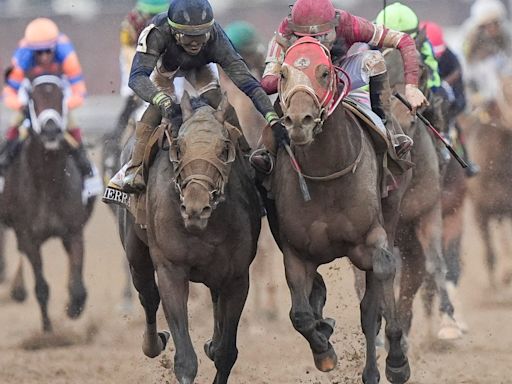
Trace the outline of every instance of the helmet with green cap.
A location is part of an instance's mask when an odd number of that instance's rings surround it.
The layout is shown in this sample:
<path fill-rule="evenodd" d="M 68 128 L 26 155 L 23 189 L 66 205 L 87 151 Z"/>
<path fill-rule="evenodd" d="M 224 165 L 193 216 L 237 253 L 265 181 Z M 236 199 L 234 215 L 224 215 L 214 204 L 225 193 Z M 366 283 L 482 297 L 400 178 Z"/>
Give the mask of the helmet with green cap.
<path fill-rule="evenodd" d="M 168 22 L 174 32 L 180 34 L 193 36 L 204 35 L 209 33 L 214 24 L 213 9 L 207 0 L 171 0 L 168 11 Z"/>
<path fill-rule="evenodd" d="M 412 33 L 417 32 L 419 25 L 419 19 L 413 10 L 407 6 L 398 2 L 397 2 L 387 6 L 387 7 L 380 11 L 375 21 L 376 24 L 383 25 L 388 28 L 406 33 Z"/>
<path fill-rule="evenodd" d="M 147 14 L 154 15 L 163 12 L 167 10 L 169 6 L 169 0 L 138 0 L 136 4 L 136 9 L 141 12 Z"/>
<path fill-rule="evenodd" d="M 236 21 L 226 26 L 224 30 L 226 34 L 231 41 L 234 47 L 239 51 L 246 51 L 251 49 L 259 43 L 256 30 L 254 26 L 247 22 L 243 21 Z"/>

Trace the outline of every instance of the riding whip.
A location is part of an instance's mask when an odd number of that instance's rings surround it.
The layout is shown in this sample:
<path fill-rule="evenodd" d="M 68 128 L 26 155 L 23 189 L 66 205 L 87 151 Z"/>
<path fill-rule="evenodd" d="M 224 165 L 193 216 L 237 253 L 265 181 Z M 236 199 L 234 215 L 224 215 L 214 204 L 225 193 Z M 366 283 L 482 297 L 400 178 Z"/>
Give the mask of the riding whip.
<path fill-rule="evenodd" d="M 453 148 L 447 141 L 440 133 L 420 112 L 416 111 L 415 114 L 434 134 L 445 146 L 449 151 L 454 158 L 458 161 L 463 168 L 467 168 L 468 164 L 459 156 Z M 413 109 L 409 102 L 399 93 L 396 91 L 393 95 L 407 107 L 411 112 Z"/>
<path fill-rule="evenodd" d="M 283 143 L 283 145 L 286 151 L 290 157 L 291 162 L 297 173 L 299 181 L 299 185 L 305 202 L 307 202 L 311 200 L 311 198 L 307 184 L 301 170 L 300 166 L 295 157 L 290 147 L 287 143 Z"/>

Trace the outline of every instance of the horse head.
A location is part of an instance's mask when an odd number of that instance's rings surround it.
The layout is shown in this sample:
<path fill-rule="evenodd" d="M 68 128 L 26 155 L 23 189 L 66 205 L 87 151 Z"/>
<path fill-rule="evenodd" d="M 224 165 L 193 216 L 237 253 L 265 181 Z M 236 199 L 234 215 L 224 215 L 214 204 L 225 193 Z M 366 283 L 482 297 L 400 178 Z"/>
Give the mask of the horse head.
<path fill-rule="evenodd" d="M 202 231 L 206 228 L 213 211 L 224 198 L 225 187 L 227 183 L 231 168 L 236 156 L 236 145 L 240 132 L 225 121 L 225 114 L 228 104 L 225 95 L 217 110 L 198 99 L 194 99 L 192 103 L 186 91 L 181 101 L 182 121 L 177 138 L 172 140 L 170 151 L 170 159 L 173 164 L 175 177 L 174 182 L 181 199 L 180 212 L 187 230 L 194 232 Z"/>
<path fill-rule="evenodd" d="M 342 97 L 338 91 L 338 78 L 335 68 L 332 63 L 329 50 L 315 39 L 310 37 L 303 37 L 296 41 L 286 52 L 285 59 L 282 66 L 279 84 L 279 94 L 283 116 L 283 123 L 290 133 L 290 137 L 295 145 L 306 145 L 311 143 L 317 133 L 321 132 L 323 123 L 334 109 Z"/>
<path fill-rule="evenodd" d="M 60 148 L 60 144 L 64 137 L 64 133 L 67 124 L 66 119 L 67 113 L 67 109 L 65 101 L 64 86 L 63 81 L 58 76 L 50 75 L 43 75 L 33 79 L 28 90 L 29 101 L 28 106 L 31 123 L 31 133 L 39 139 L 46 150 L 56 150 Z"/>

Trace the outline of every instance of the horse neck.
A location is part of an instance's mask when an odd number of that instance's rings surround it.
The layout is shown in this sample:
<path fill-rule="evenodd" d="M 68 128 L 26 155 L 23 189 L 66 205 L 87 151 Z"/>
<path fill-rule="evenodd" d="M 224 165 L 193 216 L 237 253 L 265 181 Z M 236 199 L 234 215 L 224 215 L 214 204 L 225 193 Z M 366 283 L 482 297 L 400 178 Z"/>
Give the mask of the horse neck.
<path fill-rule="evenodd" d="M 295 147 L 295 154 L 305 173 L 312 175 L 327 175 L 338 171 L 346 167 L 354 162 L 358 155 L 362 145 L 361 140 L 360 128 L 354 125 L 351 119 L 340 104 L 336 109 L 324 122 L 322 132 L 316 135 L 314 141 L 309 145 Z"/>

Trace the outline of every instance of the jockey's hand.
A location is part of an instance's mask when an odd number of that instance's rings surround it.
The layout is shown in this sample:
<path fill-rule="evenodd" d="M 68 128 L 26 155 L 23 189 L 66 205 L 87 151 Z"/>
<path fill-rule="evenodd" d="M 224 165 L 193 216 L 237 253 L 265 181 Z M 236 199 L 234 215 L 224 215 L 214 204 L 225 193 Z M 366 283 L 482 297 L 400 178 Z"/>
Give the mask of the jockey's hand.
<path fill-rule="evenodd" d="M 407 84 L 405 88 L 405 97 L 410 104 L 412 108 L 412 112 L 415 113 L 418 108 L 429 105 L 428 101 L 420 90 L 415 85 L 411 84 Z"/>
<path fill-rule="evenodd" d="M 289 135 L 287 130 L 281 122 L 277 121 L 273 123 L 272 122 L 271 126 L 274 137 L 278 148 L 283 147 L 284 147 L 285 144 L 290 145 L 290 140 Z"/>
<path fill-rule="evenodd" d="M 172 117 L 173 113 L 173 103 L 172 98 L 168 95 L 162 92 L 159 92 L 153 99 L 155 105 L 157 105 L 160 110 L 162 117 L 169 119 Z"/>

